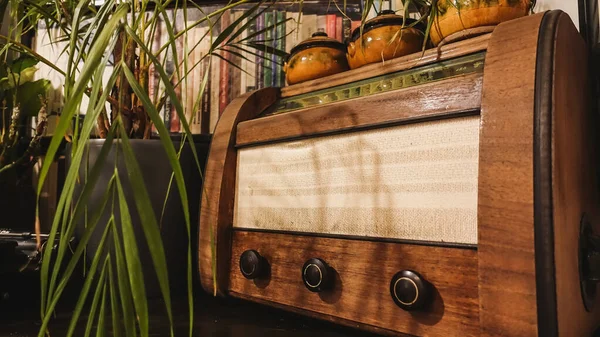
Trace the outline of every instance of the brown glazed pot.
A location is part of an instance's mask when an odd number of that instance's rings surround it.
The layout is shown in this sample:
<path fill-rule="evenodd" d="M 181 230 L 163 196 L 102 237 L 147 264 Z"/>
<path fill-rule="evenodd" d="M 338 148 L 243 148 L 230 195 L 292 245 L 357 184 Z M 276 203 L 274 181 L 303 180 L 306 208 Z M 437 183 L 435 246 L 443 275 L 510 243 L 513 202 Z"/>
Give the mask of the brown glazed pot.
<path fill-rule="evenodd" d="M 351 70 L 367 64 L 383 61 L 403 56 L 420 51 L 422 48 L 424 36 L 424 27 L 419 23 L 412 19 L 405 19 L 401 16 L 397 15 L 392 11 L 384 10 L 376 17 L 366 22 L 363 27 L 362 38 L 360 38 L 360 27 L 355 29 L 348 46 L 347 57 Z"/>
<path fill-rule="evenodd" d="M 431 40 L 434 45 L 438 45 L 444 38 L 463 30 L 468 29 L 485 26 L 495 26 L 502 22 L 525 16 L 529 13 L 532 5 L 531 0 L 439 0 L 437 3 L 437 14 L 433 20 L 430 35 Z"/>
<path fill-rule="evenodd" d="M 332 38 L 329 38 L 325 32 L 316 32 L 308 39 L 300 43 L 292 49 L 288 58 L 283 67 L 288 85 L 295 84 L 319 78 L 349 70 L 345 54 L 346 48 L 344 44 Z"/>

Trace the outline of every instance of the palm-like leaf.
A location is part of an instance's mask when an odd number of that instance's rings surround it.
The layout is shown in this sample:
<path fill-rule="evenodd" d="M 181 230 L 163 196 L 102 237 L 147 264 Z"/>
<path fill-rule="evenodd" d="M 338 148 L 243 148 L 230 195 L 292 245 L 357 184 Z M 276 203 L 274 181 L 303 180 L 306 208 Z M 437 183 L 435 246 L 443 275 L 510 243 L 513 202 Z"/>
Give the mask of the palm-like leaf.
<path fill-rule="evenodd" d="M 77 124 L 71 137 L 70 163 L 49 236 L 51 242 L 58 238 L 57 251 L 45 250 L 41 272 L 41 309 L 42 323 L 39 336 L 45 335 L 68 281 L 75 275 L 77 265 L 85 259 L 86 247 L 94 232 L 100 228 L 102 235 L 100 246 L 90 257 L 91 263 L 87 265 L 85 278 L 66 336 L 74 336 L 84 312 L 89 312 L 84 331 L 85 336 L 104 336 L 110 329 L 115 336 L 148 336 L 151 329 L 143 275 L 144 268 L 154 267 L 173 335 L 173 320 L 166 260 L 159 227 L 136 157 L 129 141 L 132 131 L 126 128 L 131 117 L 127 112 L 138 108 L 156 129 L 172 170 L 171 181 L 178 191 L 188 236 L 192 231 L 187 186 L 179 159 L 184 145 L 191 147 L 197 171 L 201 166 L 184 107 L 175 89 L 182 85 L 187 86 L 192 72 L 199 64 L 217 62 L 227 53 L 243 59 L 249 55 L 284 56 L 285 52 L 272 48 L 272 41 L 256 41 L 257 33 L 241 38 L 242 34 L 257 17 L 272 6 L 273 2 L 252 3 L 248 0 L 234 1 L 206 13 L 198 4 L 186 1 L 108 0 L 97 9 L 91 0 L 60 1 L 29 0 L 11 0 L 23 13 L 18 26 L 11 35 L 0 38 L 6 42 L 1 48 L 4 53 L 16 51 L 32 55 L 64 76 L 65 105 L 40 173 L 39 194 L 54 158 L 73 118 L 78 115 L 85 94 L 89 99 L 82 125 Z M 50 42 L 69 42 L 61 52 L 67 60 L 67 66 L 61 69 L 15 39 L 19 32 L 33 30 L 39 20 L 59 28 L 61 36 Z M 210 41 L 208 51 L 192 65 L 186 57 L 201 44 L 185 45 L 184 50 L 178 50 L 175 41 L 186 37 L 189 32 L 200 24 L 210 27 L 201 39 Z M 159 113 L 167 98 L 171 102 L 183 128 L 183 141 L 176 148 Z M 87 169 L 87 145 L 99 118 L 107 120 L 106 139 L 94 164 Z M 117 153 L 113 176 L 97 205 L 90 205 L 92 192 L 98 189 L 98 182 L 112 150 Z M 139 216 L 144 239 L 148 244 L 153 266 L 142 266 L 139 261 L 138 239 L 135 235 L 132 217 L 135 211 Z M 213 30 L 214 22 L 230 10 L 242 5 L 246 12 L 216 35 Z M 190 324 L 193 318 L 192 267 L 192 238 L 188 242 L 187 260 L 188 301 Z M 209 75 L 207 71 L 200 80 L 199 92 L 194 93 L 193 108 L 197 109 L 208 86 Z M 169 16 L 167 8 L 174 6 L 184 12 L 184 29 L 175 31 L 175 15 Z M 151 76 L 156 77 L 163 90 L 151 98 L 147 86 Z M 154 37 L 160 25 L 168 37 L 168 42 L 157 45 Z M 70 247 L 70 239 L 83 221 L 85 227 L 75 247 Z M 188 6 L 203 13 L 197 21 L 187 23 Z M 176 61 L 173 73 L 166 71 L 166 56 Z M 111 120 L 106 112 L 106 102 L 117 107 Z M 124 189 L 131 187 L 134 203 L 127 202 Z M 127 172 L 119 172 L 119 161 L 124 163 Z M 224 59 L 234 67 L 240 67 L 228 57 Z M 101 221 L 106 213 L 110 213 L 109 222 Z M 285 24 L 283 20 L 265 30 Z"/>

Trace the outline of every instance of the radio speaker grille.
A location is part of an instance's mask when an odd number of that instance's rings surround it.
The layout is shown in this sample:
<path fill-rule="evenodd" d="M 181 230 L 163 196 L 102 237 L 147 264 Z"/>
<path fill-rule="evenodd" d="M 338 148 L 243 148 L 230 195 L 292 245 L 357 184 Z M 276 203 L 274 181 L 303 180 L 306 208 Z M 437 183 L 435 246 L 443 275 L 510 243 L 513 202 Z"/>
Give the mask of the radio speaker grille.
<path fill-rule="evenodd" d="M 477 197 L 479 130 L 479 115 L 368 130 L 240 149 L 238 155 L 237 183 L 235 200 L 234 227 L 243 228 L 303 232 L 451 243 L 477 244 Z"/>

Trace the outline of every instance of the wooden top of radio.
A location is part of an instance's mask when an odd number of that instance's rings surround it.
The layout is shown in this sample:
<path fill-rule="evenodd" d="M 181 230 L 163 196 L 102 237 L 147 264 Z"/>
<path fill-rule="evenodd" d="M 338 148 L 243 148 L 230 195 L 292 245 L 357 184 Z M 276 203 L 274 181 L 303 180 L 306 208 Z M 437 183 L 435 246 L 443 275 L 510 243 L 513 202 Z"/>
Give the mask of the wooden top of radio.
<path fill-rule="evenodd" d="M 580 251 L 582 222 L 598 223 L 598 201 L 595 152 L 595 116 L 589 106 L 590 79 L 586 46 L 566 14 L 555 10 L 500 24 L 493 33 L 408 56 L 281 89 L 267 88 L 237 98 L 227 107 L 216 127 L 206 167 L 199 235 L 199 272 L 205 291 L 234 296 L 357 327 L 390 334 L 403 333 L 422 336 L 475 335 L 522 336 L 588 336 L 600 321 L 594 283 L 585 276 L 587 253 Z"/>

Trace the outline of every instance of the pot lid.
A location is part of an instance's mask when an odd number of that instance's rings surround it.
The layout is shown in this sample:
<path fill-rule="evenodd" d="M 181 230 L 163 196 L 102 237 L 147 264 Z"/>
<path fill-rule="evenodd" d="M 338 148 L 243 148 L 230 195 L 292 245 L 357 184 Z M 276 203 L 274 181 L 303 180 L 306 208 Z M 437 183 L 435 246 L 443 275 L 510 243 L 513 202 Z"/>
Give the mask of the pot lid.
<path fill-rule="evenodd" d="M 343 52 L 346 52 L 346 48 L 345 44 L 335 39 L 331 38 L 324 32 L 316 32 L 312 34 L 312 37 L 301 42 L 295 46 L 291 49 L 289 57 L 302 50 L 314 47 L 327 47 L 331 48 L 338 49 Z"/>
<path fill-rule="evenodd" d="M 405 26 L 414 25 L 413 27 L 423 32 L 426 30 L 423 23 L 417 20 L 409 18 L 404 18 L 403 16 L 395 14 L 395 11 L 391 10 L 382 10 L 376 17 L 371 19 L 366 22 L 363 27 L 363 34 L 375 28 L 392 25 L 401 25 L 405 24 Z M 360 34 L 360 27 L 357 27 L 353 32 L 350 41 L 356 41 Z"/>

